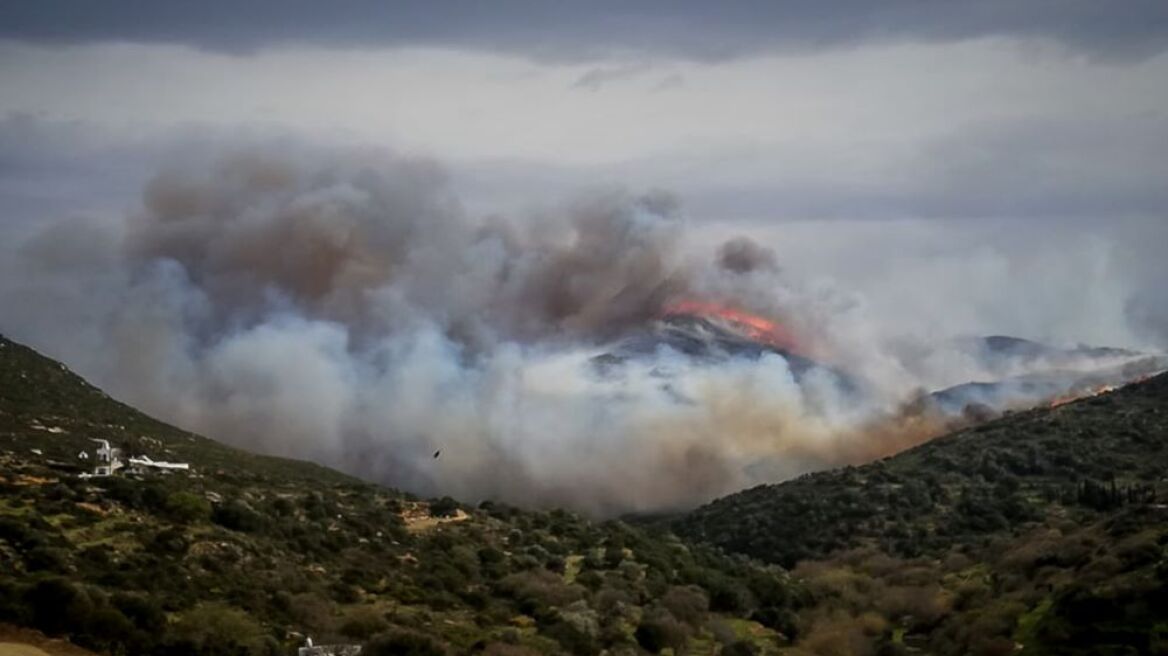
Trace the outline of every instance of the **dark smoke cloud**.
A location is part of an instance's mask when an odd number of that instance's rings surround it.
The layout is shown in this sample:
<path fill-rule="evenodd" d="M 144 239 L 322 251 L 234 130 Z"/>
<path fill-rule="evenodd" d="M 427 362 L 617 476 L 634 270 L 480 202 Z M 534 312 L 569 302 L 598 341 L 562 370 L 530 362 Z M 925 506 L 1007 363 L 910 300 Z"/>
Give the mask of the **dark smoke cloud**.
<path fill-rule="evenodd" d="M 208 172 L 171 171 L 155 177 L 146 188 L 144 212 L 129 223 L 128 253 L 140 263 L 161 260 L 177 263 L 225 324 L 260 320 L 275 307 L 352 326 L 360 336 L 393 332 L 421 321 L 436 322 L 443 332 L 491 339 L 592 338 L 648 318 L 672 288 L 680 284 L 678 263 L 670 260 L 678 229 L 672 216 L 676 202 L 657 193 L 633 198 L 618 191 L 581 200 L 560 215 L 544 217 L 541 231 L 524 234 L 501 217 L 479 225 L 469 220 L 447 188 L 443 173 L 433 163 L 420 160 L 313 153 L 313 163 L 251 151 L 222 160 Z M 388 304 L 401 311 L 385 312 Z"/>
<path fill-rule="evenodd" d="M 778 271 L 777 260 L 775 252 L 763 246 L 748 237 L 738 237 L 725 242 L 720 248 L 718 254 L 718 263 L 721 268 L 736 273 L 747 273 L 758 270 Z"/>
<path fill-rule="evenodd" d="M 180 1 L 83 3 L 43 0 L 39 2 L 8 2 L 0 10 L 0 37 L 65 42 L 104 40 L 177 43 L 236 52 L 302 43 L 331 46 L 415 45 L 496 50 L 552 59 L 585 59 L 630 52 L 711 60 L 776 50 L 809 50 L 891 40 L 950 41 L 997 35 L 1046 38 L 1104 58 L 1131 58 L 1161 52 L 1168 43 L 1168 8 L 1157 0 L 1131 0 L 1119 6 L 1087 0 L 988 0 L 964 3 L 928 3 L 900 0 L 875 3 L 856 0 L 833 2 L 742 0 L 714 3 L 691 0 L 680 2 L 546 2 L 515 0 L 485 4 L 468 0 L 378 2 L 366 0 L 327 4 L 296 0 L 259 0 L 242 5 L 220 1 L 192 4 Z"/>
<path fill-rule="evenodd" d="M 697 253 L 684 248 L 686 226 L 675 197 L 661 191 L 640 195 L 617 190 L 594 192 L 528 217 L 473 217 L 463 208 L 441 168 L 430 161 L 372 151 L 275 144 L 236 147 L 227 155 L 181 157 L 148 181 L 139 207 L 126 218 L 71 219 L 45 226 L 0 250 L 0 329 L 58 355 L 116 395 L 187 428 L 261 451 L 314 459 L 424 494 L 453 494 L 469 500 L 492 497 L 534 505 L 566 505 L 602 514 L 685 506 L 755 483 L 884 453 L 943 430 L 950 418 L 904 409 L 919 389 L 972 380 L 991 373 L 982 358 L 938 342 L 901 348 L 848 296 L 793 279 L 779 270 L 776 254 L 746 238 L 723 239 Z M 779 354 L 699 361 L 665 345 L 603 377 L 594 364 L 617 337 L 652 326 L 666 304 L 687 297 L 716 300 L 782 320 L 801 340 L 805 355 L 846 367 L 855 390 L 824 369 L 797 375 Z"/>

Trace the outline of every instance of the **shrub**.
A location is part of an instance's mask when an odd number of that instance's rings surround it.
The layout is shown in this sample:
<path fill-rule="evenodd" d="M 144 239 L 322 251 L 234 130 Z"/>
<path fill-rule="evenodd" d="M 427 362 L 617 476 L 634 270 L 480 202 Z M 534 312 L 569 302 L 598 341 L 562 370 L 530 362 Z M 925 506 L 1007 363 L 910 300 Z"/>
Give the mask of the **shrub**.
<path fill-rule="evenodd" d="M 84 634 L 78 637 L 77 632 L 73 632 L 75 641 L 106 651 L 117 653 L 116 647 L 134 641 L 136 632 L 133 624 L 125 615 L 115 608 L 107 606 L 102 606 L 93 611 L 88 618 Z"/>
<path fill-rule="evenodd" d="M 92 611 L 92 604 L 86 594 L 64 579 L 52 578 L 39 581 L 26 591 L 24 599 L 32 625 L 49 635 L 59 635 L 73 631 L 81 630 L 86 624 Z"/>
<path fill-rule="evenodd" d="M 164 511 L 167 517 L 173 521 L 180 523 L 195 523 L 208 519 L 211 514 L 211 505 L 207 500 L 197 495 L 186 492 L 175 492 L 166 497 L 164 505 Z"/>
<path fill-rule="evenodd" d="M 647 614 L 635 630 L 634 636 L 638 644 L 648 652 L 656 654 L 667 648 L 671 648 L 676 653 L 681 651 L 688 640 L 688 635 L 685 627 L 666 612 L 659 610 Z"/>
<path fill-rule="evenodd" d="M 179 620 L 174 626 L 173 633 L 179 639 L 197 647 L 201 652 L 209 654 L 235 654 L 239 653 L 258 654 L 266 651 L 263 630 L 249 615 L 238 609 L 218 603 L 202 603 L 182 614 Z"/>
<path fill-rule="evenodd" d="M 16 547 L 22 549 L 29 549 L 41 543 L 42 538 L 24 522 L 14 519 L 5 517 L 0 519 L 0 540 L 3 540 Z"/>
<path fill-rule="evenodd" d="M 263 518 L 245 504 L 237 500 L 230 500 L 215 507 L 210 519 L 215 523 L 231 530 L 243 532 L 257 532 L 264 526 Z"/>
<path fill-rule="evenodd" d="M 379 612 L 374 607 L 363 607 L 352 610 L 342 622 L 340 628 L 341 635 L 358 640 L 365 640 L 376 634 L 383 632 L 388 628 L 388 624 Z"/>
<path fill-rule="evenodd" d="M 756 656 L 760 653 L 758 648 L 754 643 L 744 640 L 737 640 L 725 646 L 721 652 L 721 656 Z"/>
<path fill-rule="evenodd" d="M 295 505 L 289 500 L 282 497 L 278 497 L 271 502 L 271 508 L 274 515 L 278 517 L 289 517 L 293 515 L 295 511 Z"/>
<path fill-rule="evenodd" d="M 543 569 L 533 569 L 507 576 L 499 584 L 501 591 L 518 601 L 522 610 L 531 615 L 537 610 L 548 607 L 562 607 L 583 597 L 585 592 L 581 587 L 566 584 L 560 576 Z"/>
<path fill-rule="evenodd" d="M 358 588 L 342 581 L 337 581 L 328 587 L 333 600 L 342 604 L 351 604 L 361 601 L 361 593 Z"/>
<path fill-rule="evenodd" d="M 555 640 L 569 653 L 579 656 L 586 656 L 597 652 L 597 648 L 594 635 L 572 622 L 562 620 L 553 623 L 541 632 Z"/>
<path fill-rule="evenodd" d="M 448 496 L 446 496 L 430 503 L 430 514 L 435 517 L 448 517 L 455 516 L 460 507 L 457 501 Z"/>
<path fill-rule="evenodd" d="M 166 615 L 157 603 L 152 598 L 142 595 L 127 593 L 116 593 L 111 600 L 112 605 L 116 608 L 138 628 L 151 633 L 159 633 L 166 627 Z"/>
<path fill-rule="evenodd" d="M 288 598 L 285 602 L 288 613 L 300 631 L 321 633 L 332 629 L 332 622 L 333 608 L 329 601 L 315 594 L 306 592 Z"/>
<path fill-rule="evenodd" d="M 189 547 L 189 543 L 182 528 L 171 527 L 161 531 L 155 535 L 151 541 L 147 546 L 147 552 L 161 556 L 170 555 L 182 555 L 186 553 Z"/>
<path fill-rule="evenodd" d="M 29 571 L 48 571 L 65 573 L 68 567 L 68 559 L 64 550 L 54 547 L 38 546 L 28 551 L 25 555 L 24 560 Z"/>
<path fill-rule="evenodd" d="M 443 645 L 428 636 L 412 631 L 397 629 L 377 636 L 364 646 L 361 652 L 363 656 L 446 656 L 447 651 Z"/>

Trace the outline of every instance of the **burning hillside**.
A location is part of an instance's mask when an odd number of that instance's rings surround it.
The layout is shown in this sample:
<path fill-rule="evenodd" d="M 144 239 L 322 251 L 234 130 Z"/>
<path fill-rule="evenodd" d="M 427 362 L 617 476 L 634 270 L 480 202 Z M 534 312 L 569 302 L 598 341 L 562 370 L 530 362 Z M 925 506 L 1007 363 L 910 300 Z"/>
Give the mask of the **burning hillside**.
<path fill-rule="evenodd" d="M 784 353 L 800 353 L 799 343 L 787 328 L 777 321 L 723 304 L 693 300 L 682 300 L 666 305 L 661 313 L 661 318 L 666 319 L 673 317 L 694 317 L 718 324 L 748 340 Z"/>
<path fill-rule="evenodd" d="M 888 410 L 873 412 L 867 420 L 840 433 L 860 443 L 844 449 L 833 439 L 831 448 L 862 453 L 855 461 L 883 456 L 946 431 L 1012 411 L 1044 406 L 1056 406 L 1084 397 L 1097 395 L 1168 369 L 1168 357 L 1144 354 L 1124 349 L 1080 346 L 1064 349 L 1013 337 L 991 336 L 983 338 L 955 340 L 947 347 L 975 358 L 985 374 L 994 379 L 967 382 L 917 394 Z M 803 383 L 811 373 L 825 378 L 855 403 L 865 404 L 864 394 L 877 395 L 884 391 L 848 372 L 847 366 L 835 366 L 807 357 L 798 340 L 777 321 L 717 302 L 687 300 L 669 304 L 650 325 L 615 343 L 611 350 L 593 360 L 610 377 L 614 367 L 629 360 L 659 357 L 664 350 L 713 367 L 735 358 L 758 362 L 766 354 L 778 355 L 797 383 Z M 673 386 L 673 376 L 662 375 Z"/>

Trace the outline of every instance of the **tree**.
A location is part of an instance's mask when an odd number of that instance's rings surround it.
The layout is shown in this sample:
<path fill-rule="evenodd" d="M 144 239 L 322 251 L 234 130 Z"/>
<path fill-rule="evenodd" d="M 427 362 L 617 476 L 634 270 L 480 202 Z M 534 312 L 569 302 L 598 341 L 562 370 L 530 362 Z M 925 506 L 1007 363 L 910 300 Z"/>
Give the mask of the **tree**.
<path fill-rule="evenodd" d="M 200 604 L 182 614 L 173 631 L 175 636 L 196 646 L 202 653 L 215 654 L 253 654 L 262 653 L 264 649 L 264 635 L 261 627 L 247 614 L 241 610 L 222 604 L 212 602 Z"/>
<path fill-rule="evenodd" d="M 671 615 L 680 621 L 695 627 L 700 626 L 704 621 L 709 608 L 709 600 L 701 589 L 695 586 L 687 586 L 683 587 L 675 586 L 670 588 L 662 598 L 661 602 L 669 611 Z"/>
<path fill-rule="evenodd" d="M 651 653 L 656 654 L 667 648 L 671 648 L 677 654 L 688 642 L 688 635 L 685 627 L 667 612 L 662 610 L 658 610 L 647 614 L 635 630 L 634 636 L 637 642 L 642 648 Z"/>

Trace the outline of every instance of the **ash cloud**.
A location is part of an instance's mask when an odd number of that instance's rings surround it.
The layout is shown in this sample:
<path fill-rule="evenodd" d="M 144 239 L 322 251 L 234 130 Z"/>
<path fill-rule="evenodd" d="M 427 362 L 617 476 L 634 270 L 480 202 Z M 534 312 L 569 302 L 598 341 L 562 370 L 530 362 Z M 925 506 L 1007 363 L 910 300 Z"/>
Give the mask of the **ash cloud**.
<path fill-rule="evenodd" d="M 225 156 L 183 158 L 151 178 L 138 209 L 125 218 L 64 221 L 39 229 L 4 254 L 3 329 L 48 350 L 124 399 L 191 430 L 269 453 L 313 459 L 422 494 L 451 494 L 467 500 L 497 498 L 529 505 L 565 505 L 600 515 L 684 507 L 749 485 L 888 453 L 952 426 L 953 417 L 908 405 L 921 390 L 992 374 L 983 357 L 936 342 L 900 347 L 847 294 L 798 281 L 780 270 L 775 252 L 748 238 L 734 237 L 696 251 L 684 247 L 687 230 L 677 199 L 666 192 L 596 191 L 529 217 L 470 216 L 436 163 L 374 151 L 279 145 L 239 147 Z M 605 376 L 595 365 L 620 337 L 657 327 L 666 304 L 687 297 L 712 299 L 778 319 L 803 342 L 800 358 L 847 365 L 848 385 L 826 367 L 800 371 L 795 356 L 693 358 L 665 343 Z"/>

